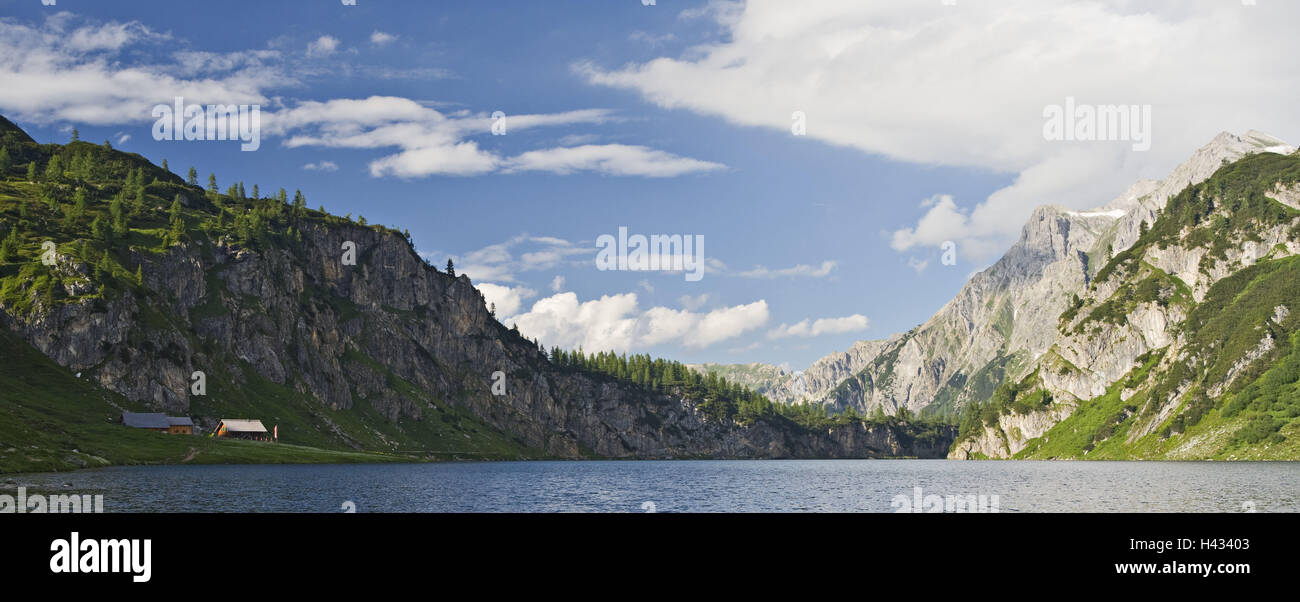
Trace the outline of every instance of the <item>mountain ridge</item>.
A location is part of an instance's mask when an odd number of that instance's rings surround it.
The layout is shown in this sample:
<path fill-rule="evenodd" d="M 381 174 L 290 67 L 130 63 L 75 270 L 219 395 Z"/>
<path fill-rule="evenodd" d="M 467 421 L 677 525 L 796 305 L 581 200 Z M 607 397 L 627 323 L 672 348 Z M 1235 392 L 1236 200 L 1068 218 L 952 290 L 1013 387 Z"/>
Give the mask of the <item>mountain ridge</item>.
<path fill-rule="evenodd" d="M 536 344 L 498 322 L 469 278 L 441 273 L 419 257 L 405 233 L 308 209 L 302 193 L 246 196 L 243 183 L 206 191 L 134 155 L 92 143 L 38 144 L 6 136 L 6 149 L 16 162 L 0 179 L 0 280 L 0 323 L 58 364 L 151 409 L 191 413 L 208 430 L 223 416 L 262 417 L 280 424 L 281 440 L 331 449 L 353 449 L 418 455 L 432 452 L 498 457 L 713 458 L 943 456 L 956 430 L 943 425 L 782 414 L 728 383 L 690 379 L 655 384 L 634 382 L 630 376 L 560 366 Z M 40 261 L 45 240 L 55 242 L 52 267 Z M 202 371 L 207 392 L 194 394 L 196 373 Z M 492 393 L 498 374 L 504 375 L 505 393 Z"/>
<path fill-rule="evenodd" d="M 1244 158 L 1267 154 L 1295 156 L 1296 149 L 1277 138 L 1253 130 L 1239 136 L 1224 131 L 1195 152 L 1162 180 L 1140 180 L 1115 199 L 1089 210 L 1072 210 L 1049 204 L 1036 208 L 1013 246 L 995 264 L 973 276 L 960 292 L 925 322 L 910 331 L 892 337 L 862 369 L 841 381 L 818 399 L 784 400 L 820 403 L 832 411 L 887 412 L 908 411 L 951 414 L 973 404 L 988 404 L 1052 362 L 1071 365 L 1079 357 L 1058 358 L 1058 321 L 1078 310 L 1099 272 L 1133 246 L 1158 219 L 1171 199 Z M 1057 403 L 1054 409 L 1004 415 L 1005 425 L 986 431 L 984 443 L 949 457 L 1009 457 L 1067 418 L 1073 410 Z M 1232 268 L 1217 268 L 1214 279 L 1197 277 L 1206 254 L 1162 256 L 1157 253 L 1152 260 L 1169 270 L 1177 281 L 1190 283 L 1189 293 L 1196 302 L 1203 301 L 1214 281 L 1237 271 Z M 1071 385 L 1051 383 L 1050 375 L 1041 378 L 1050 394 L 1088 400 L 1107 394 L 1107 386 L 1132 368 L 1119 362 L 1107 370 L 1105 377 Z M 1137 318 L 1142 334 L 1152 341 L 1167 336 L 1168 316 Z M 1300 209 L 1300 193 L 1279 183 L 1268 191 L 1272 199 L 1292 209 Z M 1294 243 L 1277 231 L 1263 232 L 1252 257 L 1271 244 Z M 1130 359 L 1140 354 L 1124 352 L 1116 356 Z M 1014 397 L 998 402 L 1009 407 Z"/>

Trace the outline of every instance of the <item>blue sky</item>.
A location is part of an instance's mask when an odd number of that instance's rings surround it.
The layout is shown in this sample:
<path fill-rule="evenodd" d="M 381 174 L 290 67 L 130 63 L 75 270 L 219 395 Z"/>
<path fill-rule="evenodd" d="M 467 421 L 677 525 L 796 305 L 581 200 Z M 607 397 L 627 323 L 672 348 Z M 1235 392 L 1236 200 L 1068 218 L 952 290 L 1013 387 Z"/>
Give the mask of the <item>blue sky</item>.
<path fill-rule="evenodd" d="M 1257 101 L 1257 89 L 1204 106 L 1183 107 L 1155 93 L 1150 71 L 1079 74 L 1013 93 L 1015 64 L 927 64 L 917 49 L 889 41 L 888 30 L 951 29 L 933 43 L 956 55 L 1012 56 L 979 30 L 985 16 L 969 7 L 966 22 L 928 6 L 913 14 L 896 3 L 845 19 L 856 3 L 827 3 L 825 14 L 801 24 L 773 4 L 749 6 L 723 2 L 382 2 L 133 2 L 2 0 L 0 6 L 7 57 L 0 60 L 0 110 L 42 141 L 64 141 L 73 125 L 85 140 L 105 140 L 182 172 L 191 164 L 226 187 L 232 180 L 304 191 L 311 206 L 405 229 L 435 266 L 452 257 L 527 335 L 555 344 L 645 352 L 686 361 L 787 363 L 797 368 L 857 340 L 884 337 L 922 323 L 1011 242 L 1034 205 L 1051 202 L 1080 208 L 1104 205 L 1136 177 L 1158 177 L 1220 130 L 1265 129 L 1283 137 L 1297 127 L 1282 101 Z M 1041 106 L 1074 95 L 1112 103 L 1117 89 L 1166 111 L 1152 152 L 1138 156 L 1122 145 L 1052 146 L 1041 137 Z M 242 153 L 234 141 L 154 141 L 149 109 L 183 92 L 192 103 L 256 102 L 262 106 L 265 132 L 260 150 Z M 633 233 L 703 235 L 711 269 L 700 282 L 687 282 L 681 273 L 598 271 L 594 239 L 622 227 Z M 1174 38 L 1205 24 L 1178 8 L 1154 22 L 1119 3 L 1097 2 L 1096 13 L 1027 15 L 1024 30 L 1068 35 L 1090 19 L 1119 19 L 1154 36 Z M 1266 40 L 1276 15 L 1235 14 L 1215 17 L 1231 41 L 1234 23 Z M 940 242 L 958 241 L 957 264 L 940 265 Z M 809 135 L 791 134 L 791 113 L 806 110 Z M 490 134 L 492 112 L 506 114 L 507 135 Z M 1081 50 L 1063 64 L 1097 62 L 1098 56 Z M 1150 97 L 1124 83 L 1147 81 Z M 1262 79 L 1284 67 L 1260 65 Z"/>

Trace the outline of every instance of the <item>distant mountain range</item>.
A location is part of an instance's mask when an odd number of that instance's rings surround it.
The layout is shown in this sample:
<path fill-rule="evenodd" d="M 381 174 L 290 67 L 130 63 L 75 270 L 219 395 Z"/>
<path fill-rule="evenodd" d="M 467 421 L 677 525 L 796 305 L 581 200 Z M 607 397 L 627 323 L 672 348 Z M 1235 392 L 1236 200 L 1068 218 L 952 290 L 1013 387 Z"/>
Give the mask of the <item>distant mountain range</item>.
<path fill-rule="evenodd" d="M 1119 197 L 1092 211 L 1073 211 L 1053 206 L 1038 207 L 1009 251 L 991 267 L 975 275 L 957 295 L 922 325 L 884 341 L 858 342 L 851 351 L 829 355 L 804 371 L 775 373 L 762 365 L 696 367 L 701 370 L 735 375 L 782 403 L 813 403 L 833 412 L 909 412 L 962 417 L 963 432 L 950 457 L 1300 458 L 1297 386 L 1291 367 L 1297 277 L 1290 271 L 1300 248 L 1299 159 L 1293 146 L 1253 130 L 1243 136 L 1221 133 L 1161 181 L 1140 181 Z"/>

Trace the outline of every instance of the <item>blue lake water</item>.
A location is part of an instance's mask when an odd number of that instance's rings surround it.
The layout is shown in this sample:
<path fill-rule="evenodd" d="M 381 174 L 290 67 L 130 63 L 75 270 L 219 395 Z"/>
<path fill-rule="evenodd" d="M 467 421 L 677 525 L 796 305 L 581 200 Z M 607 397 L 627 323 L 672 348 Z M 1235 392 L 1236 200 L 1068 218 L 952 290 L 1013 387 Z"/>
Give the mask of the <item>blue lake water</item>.
<path fill-rule="evenodd" d="M 67 473 L 0 475 L 0 494 L 12 494 L 18 486 L 37 493 L 103 494 L 106 512 L 340 512 L 349 501 L 358 512 L 644 512 L 652 509 L 659 512 L 894 512 L 896 496 L 917 500 L 916 486 L 923 496 L 996 496 L 999 512 L 1241 512 L 1252 508 L 1259 512 L 1300 512 L 1300 463 L 947 461 L 943 460 L 794 460 L 790 461 L 563 461 L 348 465 L 267 465 L 122 467 Z"/>

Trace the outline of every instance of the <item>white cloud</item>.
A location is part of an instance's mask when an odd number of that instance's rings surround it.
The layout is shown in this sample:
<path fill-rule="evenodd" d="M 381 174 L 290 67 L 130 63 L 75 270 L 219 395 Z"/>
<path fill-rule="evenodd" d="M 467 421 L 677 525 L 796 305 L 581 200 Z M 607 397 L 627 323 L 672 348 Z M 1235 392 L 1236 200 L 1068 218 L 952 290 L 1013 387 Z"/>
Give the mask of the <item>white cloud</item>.
<path fill-rule="evenodd" d="M 869 321 L 864 315 L 855 314 L 850 316 L 838 318 L 824 318 L 813 321 L 806 319 L 792 325 L 783 324 L 767 333 L 768 339 L 776 339 L 796 336 L 801 337 L 814 337 L 826 334 L 839 334 L 866 330 L 869 326 Z"/>
<path fill-rule="evenodd" d="M 537 301 L 530 310 L 509 320 L 527 337 L 539 339 L 544 345 L 571 348 L 581 347 L 588 351 L 641 349 L 662 344 L 679 344 L 694 348 L 703 348 L 762 327 L 769 319 L 767 304 L 762 300 L 747 304 L 700 313 L 657 307 L 642 311 L 638 308 L 636 292 L 606 296 L 581 303 L 575 293 L 565 292 Z"/>
<path fill-rule="evenodd" d="M 789 268 L 777 269 L 770 269 L 764 266 L 757 266 L 750 270 L 737 273 L 738 276 L 749 278 L 807 277 L 819 278 L 827 276 L 838 265 L 833 261 L 825 261 L 817 267 L 801 264 Z"/>
<path fill-rule="evenodd" d="M 588 144 L 595 142 L 601 138 L 597 135 L 593 134 L 570 134 L 564 136 L 559 139 L 559 144 L 562 146 L 576 146 Z"/>
<path fill-rule="evenodd" d="M 646 279 L 642 279 L 637 283 L 638 287 L 650 294 L 653 294 L 655 289 L 653 285 Z"/>
<path fill-rule="evenodd" d="M 511 287 L 488 283 L 480 283 L 475 286 L 484 296 L 485 301 L 490 308 L 495 303 L 496 314 L 499 318 L 513 315 L 519 312 L 524 300 L 537 296 L 535 291 L 525 287 Z"/>
<path fill-rule="evenodd" d="M 562 174 L 584 171 L 626 176 L 665 177 L 723 168 L 718 164 L 679 156 L 646 147 L 615 144 L 549 148 L 525 152 L 511 159 L 482 148 L 468 136 L 490 133 L 494 121 L 490 114 L 458 113 L 449 115 L 406 98 L 374 96 L 363 99 L 336 99 L 324 102 L 308 101 L 264 119 L 269 133 L 292 134 L 284 143 L 290 147 L 313 146 L 372 149 L 397 147 L 400 152 L 372 161 L 369 172 L 375 177 L 419 178 L 436 175 L 471 176 L 497 172 L 545 171 Z M 603 123 L 614 118 L 605 109 L 585 109 L 560 113 L 506 115 L 507 134 L 531 128 Z"/>
<path fill-rule="evenodd" d="M 262 90 L 270 86 L 293 84 L 293 79 L 250 58 L 238 63 L 196 60 L 194 56 L 177 52 L 176 62 L 138 60 L 137 46 L 152 49 L 170 38 L 137 23 L 90 23 L 71 30 L 73 22 L 82 19 L 65 12 L 48 18 L 43 25 L 29 26 L 6 19 L 0 21 L 0 109 L 11 119 L 46 124 L 61 121 L 100 125 L 152 122 L 151 107 L 179 96 L 229 104 L 263 104 L 268 101 Z M 220 72 L 211 68 L 220 62 L 227 67 Z"/>
<path fill-rule="evenodd" d="M 1160 177 L 1221 131 L 1263 130 L 1293 140 L 1300 137 L 1300 115 L 1293 110 L 1293 99 L 1300 96 L 1300 71 L 1293 67 L 1300 45 L 1292 24 L 1300 21 L 1300 3 L 1275 3 L 1265 8 L 1208 0 L 1135 4 L 1128 0 L 963 2 L 959 9 L 926 2 L 897 2 L 752 0 L 744 3 L 710 1 L 705 7 L 683 11 L 682 18 L 712 18 L 725 34 L 682 54 L 610 69 L 583 62 L 574 67 L 592 83 L 635 91 L 661 107 L 687 110 L 735 123 L 789 133 L 794 110 L 806 113 L 808 138 L 905 161 L 989 169 L 1018 175 L 1014 184 L 984 199 L 960 199 L 961 205 L 935 205 L 914 227 L 900 228 L 896 248 L 956 240 L 970 254 L 1004 250 L 1037 204 L 1052 203 L 1078 208 L 1104 204 L 1140 177 Z M 1068 95 L 1085 104 L 1152 105 L 1153 146 L 1149 152 L 1133 152 L 1129 142 L 1047 142 L 1042 134 L 1044 106 L 1063 103 Z M 1225 82 L 1208 92 L 1204 81 Z"/>
<path fill-rule="evenodd" d="M 374 77 L 445 77 L 448 73 L 423 67 L 403 74 L 387 68 L 356 67 L 345 62 L 308 60 L 293 51 L 288 39 L 272 41 L 273 49 L 214 52 L 186 49 L 170 52 L 172 61 L 144 58 L 168 53 L 160 43 L 171 39 L 137 23 L 95 23 L 73 28 L 82 18 L 60 12 L 38 27 L 0 19 L 0 111 L 17 120 L 47 124 L 60 121 L 96 125 L 153 123 L 152 108 L 181 96 L 191 103 L 260 104 L 263 135 L 284 137 L 285 146 L 397 150 L 370 162 L 369 171 L 373 177 L 419 178 L 438 175 L 471 176 L 506 171 L 594 172 L 614 175 L 661 177 L 717 169 L 722 166 L 636 145 L 589 145 L 536 149 L 512 158 L 483 148 L 472 138 L 490 133 L 493 121 L 490 113 L 456 112 L 448 115 L 411 99 L 387 96 L 295 102 L 283 107 L 280 96 L 267 93 L 275 88 L 299 85 L 298 76 L 349 75 L 360 70 Z M 539 127 L 600 124 L 618 119 L 607 109 L 580 109 L 563 113 L 507 115 L 509 133 Z M 330 57 L 342 49 L 338 39 L 325 34 L 306 44 L 308 58 Z"/>
<path fill-rule="evenodd" d="M 78 28 L 70 33 L 65 33 L 67 47 L 72 50 L 82 52 L 107 51 L 118 51 L 129 44 L 145 39 L 160 41 L 170 39 L 170 35 L 157 33 L 135 21 L 127 23 L 114 22 L 100 25 L 89 25 Z M 52 19 L 49 23 L 62 33 L 59 20 Z"/>
<path fill-rule="evenodd" d="M 708 293 L 701 293 L 701 294 L 693 297 L 688 295 L 681 296 L 678 300 L 681 306 L 687 310 L 694 311 L 706 305 L 709 300 L 711 295 Z"/>
<path fill-rule="evenodd" d="M 323 160 L 318 162 L 308 163 L 303 166 L 303 170 L 314 171 L 319 171 L 330 172 L 337 171 L 338 165 L 330 161 L 325 161 Z"/>
<path fill-rule="evenodd" d="M 323 35 L 313 41 L 309 42 L 307 49 L 307 57 L 325 57 L 333 54 L 337 50 L 340 43 L 338 39 L 328 35 Z"/>
<path fill-rule="evenodd" d="M 371 44 L 382 46 L 396 40 L 398 36 L 377 30 L 375 30 L 370 37 Z"/>
<path fill-rule="evenodd" d="M 554 292 L 561 292 L 565 285 L 565 280 L 564 276 L 560 275 L 556 275 L 553 279 L 550 285 L 550 289 Z"/>
<path fill-rule="evenodd" d="M 525 152 L 507 162 L 505 168 L 506 172 L 529 171 L 545 171 L 560 174 L 567 174 L 579 171 L 590 171 L 612 175 L 655 177 L 672 177 L 689 173 L 714 171 L 726 167 L 721 164 L 684 157 L 642 146 L 633 146 L 618 144 L 607 144 L 545 149 Z"/>
<path fill-rule="evenodd" d="M 503 242 L 490 245 L 455 258 L 460 272 L 466 274 L 474 281 L 514 282 L 518 273 L 545 270 L 573 261 L 570 257 L 582 255 L 594 255 L 594 248 L 580 246 L 560 238 L 531 236 L 527 234 L 521 234 Z M 552 281 L 552 290 L 564 285 L 564 278 L 556 275 L 556 280 Z M 521 248 L 529 249 L 516 256 L 517 250 Z"/>
<path fill-rule="evenodd" d="M 913 257 L 909 257 L 907 263 L 907 265 L 919 274 L 923 272 L 928 266 L 929 260 L 923 260 Z"/>
<path fill-rule="evenodd" d="M 117 145 L 119 146 L 123 145 L 130 140 L 132 136 L 130 134 L 126 134 L 122 132 L 119 132 L 114 135 L 118 136 Z"/>
<path fill-rule="evenodd" d="M 652 34 L 639 30 L 631 33 L 627 38 L 631 41 L 637 41 L 646 43 L 652 47 L 656 47 L 675 40 L 677 36 L 670 32 L 662 34 Z"/>

